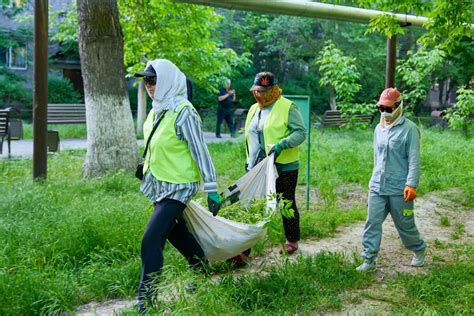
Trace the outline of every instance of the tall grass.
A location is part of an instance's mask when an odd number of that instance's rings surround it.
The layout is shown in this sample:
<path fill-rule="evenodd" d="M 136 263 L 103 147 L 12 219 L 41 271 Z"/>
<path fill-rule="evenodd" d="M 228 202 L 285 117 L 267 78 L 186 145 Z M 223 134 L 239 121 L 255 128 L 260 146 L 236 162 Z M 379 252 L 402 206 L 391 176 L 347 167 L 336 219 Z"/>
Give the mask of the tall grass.
<path fill-rule="evenodd" d="M 248 314 L 269 315 L 296 314 L 312 312 L 322 312 L 341 307 L 341 293 L 348 289 L 366 287 L 372 280 L 371 276 L 359 273 L 338 254 L 321 253 L 314 257 L 299 258 L 294 262 L 284 260 L 261 274 L 248 275 L 242 276 L 224 275 L 217 281 L 205 279 L 200 282 L 196 293 L 188 294 L 178 288 L 174 295 L 168 296 L 168 300 L 160 302 L 158 313 L 171 312 L 178 314 L 199 315 L 212 314 L 241 315 Z"/>
<path fill-rule="evenodd" d="M 395 311 L 401 314 L 438 315 L 474 315 L 474 246 L 471 244 L 457 251 L 457 256 L 445 266 L 436 266 L 432 268 L 429 274 L 413 276 L 406 274 L 401 274 L 396 278 L 389 282 L 388 287 L 391 300 L 395 307 Z"/>
<path fill-rule="evenodd" d="M 139 252 L 141 236 L 150 215 L 148 210 L 149 202 L 139 191 L 139 184 L 131 172 L 119 172 L 94 179 L 84 180 L 81 175 L 85 151 L 64 151 L 48 158 L 48 181 L 32 183 L 32 160 L 1 160 L 0 166 L 0 315 L 16 315 L 57 314 L 61 311 L 72 311 L 76 306 L 90 301 L 116 297 L 129 297 L 135 294 L 140 268 Z M 337 202 L 341 199 L 347 199 L 347 194 L 339 188 L 352 183 L 366 190 L 372 167 L 372 133 L 368 131 L 327 131 L 314 131 L 312 147 L 312 184 L 318 194 L 309 211 L 303 210 L 303 201 L 300 201 L 302 238 L 318 238 L 330 235 L 342 224 L 365 219 L 365 203 L 363 199 L 349 206 Z M 224 312 L 226 304 L 239 314 L 248 309 L 256 313 L 263 313 L 265 308 L 277 313 L 284 311 L 284 305 L 272 305 L 268 297 L 269 293 L 285 286 L 288 277 L 288 288 L 305 298 L 312 300 L 310 292 L 315 291 L 325 299 L 315 300 L 322 306 L 338 308 L 337 291 L 327 283 L 317 280 L 319 274 L 337 279 L 340 273 L 352 280 L 342 288 L 358 287 L 360 279 L 348 273 L 350 266 L 330 256 L 278 268 L 269 274 L 274 277 L 258 276 L 215 285 L 207 284 L 193 299 L 208 312 L 214 307 Z M 472 205 L 473 181 L 474 144 L 458 134 L 424 130 L 422 135 L 422 182 L 419 190 L 422 194 L 435 190 L 458 187 L 467 195 L 466 205 Z M 221 190 L 244 174 L 245 149 L 243 143 L 222 143 L 209 145 L 218 176 L 218 185 Z M 186 271 L 186 263 L 171 246 L 165 252 L 166 267 L 179 267 L 180 271 Z M 288 307 L 293 313 L 310 311 L 316 304 Z M 304 282 L 306 278 L 315 284 L 298 290 L 297 284 Z M 184 311 L 179 299 L 170 303 L 169 307 Z M 281 242 L 282 234 L 270 236 L 272 243 Z M 318 259 L 327 264 L 326 271 L 319 270 Z M 222 292 L 222 302 L 209 303 Z M 292 276 L 291 269 L 302 272 L 303 277 Z M 304 183 L 304 166 L 300 172 L 300 184 Z M 231 290 L 232 283 L 246 291 Z M 208 286 L 212 293 L 206 296 L 204 292 Z M 176 279 L 170 278 L 167 282 L 172 285 Z M 302 152 L 302 167 L 306 163 Z M 282 291 L 277 298 L 284 300 Z"/>

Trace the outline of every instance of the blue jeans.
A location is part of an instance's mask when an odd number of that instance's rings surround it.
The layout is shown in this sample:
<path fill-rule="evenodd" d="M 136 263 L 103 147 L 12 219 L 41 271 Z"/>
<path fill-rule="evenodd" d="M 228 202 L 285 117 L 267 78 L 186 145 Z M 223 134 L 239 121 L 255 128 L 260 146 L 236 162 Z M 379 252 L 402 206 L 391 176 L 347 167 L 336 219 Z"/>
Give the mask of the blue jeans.
<path fill-rule="evenodd" d="M 216 136 L 220 136 L 221 129 L 221 125 L 223 122 L 225 120 L 229 128 L 231 134 L 235 133 L 234 123 L 233 112 L 231 108 L 225 108 L 219 107 L 217 113 L 216 135 Z"/>
<path fill-rule="evenodd" d="M 426 248 L 426 244 L 422 239 L 416 225 L 413 210 L 413 201 L 409 202 L 405 202 L 402 195 L 391 196 L 381 195 L 375 192 L 371 191 L 368 197 L 368 215 L 363 234 L 363 251 L 360 255 L 367 260 L 374 260 L 379 252 L 382 236 L 382 225 L 389 213 L 390 213 L 396 228 L 405 247 L 411 251 L 418 252 Z"/>

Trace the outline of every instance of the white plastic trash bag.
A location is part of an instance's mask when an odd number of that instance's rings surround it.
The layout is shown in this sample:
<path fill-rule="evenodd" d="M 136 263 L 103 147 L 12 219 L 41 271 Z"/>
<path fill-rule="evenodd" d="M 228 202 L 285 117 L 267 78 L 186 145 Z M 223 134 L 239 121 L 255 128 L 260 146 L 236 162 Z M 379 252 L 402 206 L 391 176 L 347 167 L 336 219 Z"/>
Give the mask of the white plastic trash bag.
<path fill-rule="evenodd" d="M 206 257 L 210 262 L 222 261 L 233 257 L 252 247 L 261 239 L 265 236 L 266 232 L 264 226 L 267 222 L 262 222 L 255 224 L 248 224 L 232 221 L 219 216 L 213 217 L 207 208 L 195 201 L 191 201 L 188 205 L 184 212 L 184 218 L 189 230 L 193 234 L 203 250 Z M 267 211 L 274 213 L 276 209 L 277 202 L 275 198 L 268 198 L 275 195 L 275 181 L 278 176 L 274 163 L 274 157 L 272 154 L 257 165 L 233 185 L 224 191 L 224 195 L 229 201 L 232 197 L 232 203 L 239 200 L 244 201 L 256 198 L 267 198 Z"/>

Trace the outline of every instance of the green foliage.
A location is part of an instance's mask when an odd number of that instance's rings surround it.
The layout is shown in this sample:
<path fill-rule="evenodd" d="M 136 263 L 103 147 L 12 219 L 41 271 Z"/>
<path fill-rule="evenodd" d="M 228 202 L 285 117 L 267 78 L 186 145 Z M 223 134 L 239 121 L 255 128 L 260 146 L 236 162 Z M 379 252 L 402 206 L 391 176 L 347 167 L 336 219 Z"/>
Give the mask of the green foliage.
<path fill-rule="evenodd" d="M 188 76 L 197 84 L 211 91 L 215 91 L 223 77 L 231 75 L 233 67 L 250 64 L 249 55 L 245 53 L 239 57 L 232 49 L 223 48 L 215 33 L 218 28 L 219 15 L 215 14 L 213 9 L 200 6 L 193 6 L 175 3 L 169 0 L 158 0 L 137 2 L 133 0 L 120 0 L 119 4 L 124 35 L 125 49 L 125 62 L 128 72 L 132 74 L 144 68 L 145 60 L 150 60 L 158 58 L 166 58 L 172 61 Z"/>
<path fill-rule="evenodd" d="M 77 5 L 74 1 L 72 9 L 68 10 L 65 16 L 62 16 L 62 11 L 49 11 L 49 18 L 50 28 L 54 30 L 51 40 L 56 41 L 60 44 L 61 48 L 63 54 L 67 56 L 79 58 L 78 33 L 79 32 L 78 25 L 78 20 Z"/>
<path fill-rule="evenodd" d="M 472 286 L 474 282 L 474 270 L 472 250 L 472 246 L 467 249 L 467 258 L 461 259 L 457 259 L 454 264 L 448 266 L 434 267 L 429 274 L 424 274 L 416 276 L 405 274 L 400 275 L 390 283 L 389 288 L 393 294 L 390 296 L 391 300 L 396 306 L 396 310 L 397 314 L 442 315 L 471 315 L 474 311 L 474 295 L 472 290 Z"/>
<path fill-rule="evenodd" d="M 140 240 L 150 215 L 146 210 L 150 202 L 139 192 L 139 184 L 132 174 L 121 172 L 94 179 L 84 180 L 81 174 L 85 151 L 65 151 L 48 157 L 48 181 L 32 182 L 31 160 L 3 160 L 0 164 L 0 219 L 0 314 L 14 315 L 71 313 L 76 306 L 92 301 L 99 301 L 117 297 L 134 297 L 140 270 Z M 245 308 L 256 313 L 265 313 L 264 307 L 278 315 L 288 309 L 292 313 L 309 313 L 314 310 L 321 311 L 341 307 L 341 291 L 362 286 L 371 279 L 355 273 L 354 267 L 337 256 L 327 254 L 315 259 L 302 259 L 304 263 L 287 262 L 269 270 L 269 274 L 256 275 L 235 279 L 230 275 L 221 274 L 223 283 L 206 280 L 194 295 L 186 296 L 177 290 L 160 308 L 172 307 L 179 313 L 201 307 L 201 312 L 229 312 L 244 313 Z M 366 189 L 372 170 L 372 131 L 355 131 L 326 130 L 312 132 L 312 190 L 318 190 L 318 200 L 312 202 L 310 211 L 303 210 L 301 194 L 297 190 L 301 224 L 302 238 L 319 238 L 329 236 L 341 225 L 366 219 Z M 422 173 L 419 194 L 456 187 L 469 197 L 474 195 L 474 182 L 468 171 L 473 169 L 474 144 L 457 133 L 422 129 Z M 244 174 L 245 144 L 228 142 L 208 146 L 217 171 L 219 188 L 222 190 Z M 423 286 L 415 295 L 408 297 L 410 306 L 423 306 L 437 311 L 436 295 L 450 294 L 447 298 L 440 297 L 439 304 L 444 304 L 455 295 L 456 284 L 462 285 L 457 293 L 466 293 L 464 283 L 451 282 L 447 273 L 432 283 L 419 280 Z M 171 246 L 165 249 L 165 270 L 173 272 L 163 276 L 162 283 L 164 287 L 180 286 L 187 269 L 186 261 Z M 353 190 L 340 191 L 341 187 L 356 184 L 362 199 L 354 199 Z M 278 235 L 268 236 L 271 242 L 279 241 L 282 237 L 280 224 Z M 301 149 L 301 167 L 306 165 L 305 149 Z M 458 311 L 462 305 L 459 298 L 450 310 Z M 424 306 L 422 294 L 428 292 L 430 299 Z M 305 169 L 300 169 L 300 184 L 304 183 Z M 445 292 L 450 285 L 453 291 Z"/>
<path fill-rule="evenodd" d="M 428 12 L 430 19 L 426 24 L 428 32 L 419 39 L 419 42 L 425 46 L 435 46 L 448 52 L 452 51 L 457 47 L 464 37 L 471 37 L 472 29 L 471 29 L 474 18 L 474 2 L 470 1 L 458 1 L 434 0 L 434 9 Z"/>
<path fill-rule="evenodd" d="M 282 199 L 281 195 L 274 194 L 264 199 L 256 199 L 252 201 L 240 201 L 228 206 L 224 206 L 219 212 L 219 216 L 235 221 L 250 224 L 255 224 L 267 222 L 267 227 L 269 222 L 277 220 L 282 216 L 286 218 L 290 218 L 294 217 L 294 213 L 292 201 Z M 275 214 L 272 210 L 267 208 L 267 201 L 272 201 L 277 198 L 277 205 Z"/>
<path fill-rule="evenodd" d="M 72 84 L 69 79 L 55 76 L 48 76 L 48 103 L 55 104 L 75 104 L 82 103 L 82 97 L 80 93 L 76 90 Z"/>
<path fill-rule="evenodd" d="M 361 86 L 356 82 L 360 79 L 360 75 L 355 64 L 355 58 L 351 57 L 345 56 L 341 50 L 337 48 L 331 41 L 328 41 L 316 60 L 315 63 L 319 65 L 319 71 L 321 74 L 320 85 L 325 86 L 329 86 L 335 90 L 337 100 L 346 103 L 351 102 L 355 94 L 360 90 Z"/>
<path fill-rule="evenodd" d="M 87 138 L 87 129 L 86 124 L 81 124 L 48 124 L 48 129 L 51 130 L 58 131 L 61 139 L 72 138 Z M 33 139 L 33 125 L 24 121 L 23 124 L 23 135 L 24 139 Z"/>
<path fill-rule="evenodd" d="M 472 31 L 471 26 L 474 14 L 474 3 L 471 1 L 456 1 L 436 0 L 432 1 L 416 0 L 358 0 L 359 7 L 374 8 L 385 11 L 404 13 L 426 16 L 430 19 L 424 26 L 429 31 L 419 38 L 418 42 L 423 45 L 424 48 L 433 47 L 443 50 L 449 53 L 457 47 L 464 37 L 470 37 Z M 384 17 L 380 15 L 371 21 L 369 32 L 382 32 L 388 36 L 399 34 L 403 34 L 403 31 L 397 23 L 388 17 Z"/>
<path fill-rule="evenodd" d="M 417 0 L 357 0 L 359 6 L 367 8 L 375 8 L 386 11 L 402 13 L 412 12 L 416 15 L 422 15 L 431 9 L 432 5 L 431 1 Z"/>
<path fill-rule="evenodd" d="M 402 93 L 406 110 L 406 112 L 410 112 L 420 102 L 426 98 L 427 91 L 431 85 L 430 77 L 432 73 L 444 60 L 446 56 L 446 53 L 438 49 L 434 49 L 430 51 L 424 50 L 420 50 L 413 54 L 409 50 L 407 59 L 400 61 L 400 62 L 396 69 L 402 81 L 404 87 Z"/>
<path fill-rule="evenodd" d="M 391 14 L 380 14 L 371 19 L 369 24 L 370 28 L 366 30 L 366 35 L 371 33 L 376 32 L 382 33 L 389 38 L 392 38 L 392 36 L 402 35 L 405 33 L 404 30 L 398 23 L 395 16 Z"/>
<path fill-rule="evenodd" d="M 0 68 L 0 100 L 5 107 L 7 107 L 16 103 L 26 103 L 31 97 L 26 91 L 24 87 L 24 83 L 25 79 L 23 77 L 19 76 L 5 68 Z"/>
<path fill-rule="evenodd" d="M 450 127 L 454 129 L 461 129 L 467 132 L 469 128 L 472 128 L 473 123 L 471 119 L 474 114 L 474 90 L 462 87 L 457 90 L 457 101 L 455 105 L 451 108 L 449 108 L 446 114 Z"/>
<path fill-rule="evenodd" d="M 449 217 L 445 215 L 442 215 L 440 218 L 440 224 L 441 226 L 445 226 L 447 227 L 451 226 L 449 219 Z"/>
<path fill-rule="evenodd" d="M 71 312 L 73 307 L 95 299 L 134 294 L 140 269 L 139 254 L 140 237 L 148 216 L 144 211 L 148 203 L 136 187 L 137 183 L 132 176 L 122 173 L 112 174 L 93 180 L 83 181 L 80 170 L 84 160 L 84 151 L 67 151 L 48 159 L 48 183 L 32 183 L 31 160 L 18 160 L 0 163 L 1 178 L 0 182 L 3 192 L 0 196 L 0 238 L 2 245 L 0 252 L 0 314 L 17 315 L 40 314 L 58 314 L 62 309 Z"/>
<path fill-rule="evenodd" d="M 342 304 L 341 294 L 350 289 L 362 288 L 374 280 L 370 275 L 357 273 L 353 265 L 348 263 L 342 255 L 323 252 L 314 257 L 299 257 L 294 261 L 286 260 L 268 269 L 262 275 L 254 274 L 239 276 L 225 275 L 217 281 L 206 279 L 200 282 L 196 292 L 188 296 L 184 291 L 180 290 L 168 300 L 160 302 L 158 314 L 166 313 L 170 310 L 177 314 L 222 314 L 241 315 L 245 314 L 268 315 L 326 313 L 330 310 L 339 309 Z M 157 290 L 161 292 L 166 291 L 166 287 Z M 176 271 L 174 277 L 180 277 Z"/>

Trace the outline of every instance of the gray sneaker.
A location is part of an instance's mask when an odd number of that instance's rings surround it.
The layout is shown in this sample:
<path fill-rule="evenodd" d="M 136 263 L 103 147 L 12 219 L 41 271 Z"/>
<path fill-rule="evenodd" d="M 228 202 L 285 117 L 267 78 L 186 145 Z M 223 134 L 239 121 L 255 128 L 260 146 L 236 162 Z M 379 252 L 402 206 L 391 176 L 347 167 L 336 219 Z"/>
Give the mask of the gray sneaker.
<path fill-rule="evenodd" d="M 364 260 L 364 261 L 361 265 L 356 268 L 357 271 L 366 273 L 368 272 L 372 272 L 376 270 L 376 264 L 375 260 Z"/>
<path fill-rule="evenodd" d="M 411 266 L 416 267 L 421 267 L 425 264 L 424 263 L 426 256 L 426 248 L 418 252 L 414 252 L 411 262 Z"/>

